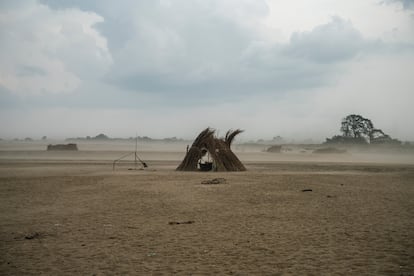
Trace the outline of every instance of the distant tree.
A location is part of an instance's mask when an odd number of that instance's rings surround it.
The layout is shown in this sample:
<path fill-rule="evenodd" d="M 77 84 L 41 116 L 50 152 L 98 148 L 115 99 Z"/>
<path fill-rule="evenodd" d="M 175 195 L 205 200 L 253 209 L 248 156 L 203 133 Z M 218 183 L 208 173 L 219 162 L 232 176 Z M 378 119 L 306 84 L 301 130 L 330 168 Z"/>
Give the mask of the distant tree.
<path fill-rule="evenodd" d="M 370 134 L 370 141 L 373 141 L 377 139 L 380 139 L 385 137 L 389 137 L 390 136 L 386 134 L 380 129 L 373 129 Z"/>
<path fill-rule="evenodd" d="M 340 135 L 336 135 L 331 138 L 326 138 L 326 143 L 329 144 L 367 144 L 367 140 L 363 137 L 353 138 L 355 137 L 348 137 Z"/>
<path fill-rule="evenodd" d="M 139 138 L 141 141 L 146 141 L 146 142 L 150 141 L 154 140 L 153 139 L 147 136 L 144 136 Z"/>
<path fill-rule="evenodd" d="M 265 143 L 265 140 L 263 139 L 258 139 L 256 142 L 256 143 L 261 144 Z"/>
<path fill-rule="evenodd" d="M 280 136 L 275 136 L 274 138 L 273 136 L 272 142 L 275 143 L 280 143 L 278 144 L 284 143 L 284 138 Z"/>
<path fill-rule="evenodd" d="M 182 139 L 178 139 L 177 137 L 169 137 L 161 139 L 166 142 L 176 142 L 181 140 L 182 142 Z"/>
<path fill-rule="evenodd" d="M 368 143 L 377 144 L 402 144 L 399 140 L 391 138 L 390 136 L 386 134 L 380 129 L 375 128 L 371 120 L 364 117 L 360 115 L 352 114 L 346 117 L 342 120 L 341 125 L 340 131 L 342 132 L 342 135 L 336 135 L 331 138 L 326 138 L 326 143 L 359 144 L 364 144 Z"/>
<path fill-rule="evenodd" d="M 374 128 L 373 124 L 370 119 L 365 118 L 360 115 L 351 114 L 342 120 L 340 131 L 343 133 L 343 137 L 349 137 L 357 139 L 364 138 L 368 140 L 369 142 L 370 135 Z"/>
<path fill-rule="evenodd" d="M 380 129 L 373 129 L 373 130 L 370 134 L 370 143 L 373 144 L 401 144 L 402 142 L 397 139 L 395 139 L 391 138 L 388 134 L 386 134 Z"/>
<path fill-rule="evenodd" d="M 93 138 L 96 139 L 109 139 L 109 137 L 104 134 L 100 133 L 102 134 L 100 134 Z"/>
<path fill-rule="evenodd" d="M 43 140 L 47 140 L 47 136 L 43 136 L 42 139 Z"/>

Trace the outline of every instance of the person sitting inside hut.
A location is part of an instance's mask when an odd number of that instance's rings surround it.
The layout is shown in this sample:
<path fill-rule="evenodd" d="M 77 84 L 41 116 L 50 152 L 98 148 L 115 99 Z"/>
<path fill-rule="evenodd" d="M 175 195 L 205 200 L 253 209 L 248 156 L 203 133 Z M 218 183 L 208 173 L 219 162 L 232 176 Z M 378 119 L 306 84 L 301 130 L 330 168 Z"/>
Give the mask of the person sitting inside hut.
<path fill-rule="evenodd" d="M 210 161 L 210 157 L 207 149 L 203 148 L 201 151 L 201 157 L 198 162 L 199 169 L 202 171 L 208 171 L 212 170 L 213 166 L 213 162 Z"/>

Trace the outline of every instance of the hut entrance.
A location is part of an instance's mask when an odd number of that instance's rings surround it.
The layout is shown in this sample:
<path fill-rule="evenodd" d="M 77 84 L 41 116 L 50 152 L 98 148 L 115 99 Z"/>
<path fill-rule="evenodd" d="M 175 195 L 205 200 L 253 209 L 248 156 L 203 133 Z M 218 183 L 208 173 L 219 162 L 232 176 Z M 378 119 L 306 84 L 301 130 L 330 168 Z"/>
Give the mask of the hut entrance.
<path fill-rule="evenodd" d="M 209 171 L 213 170 L 213 163 L 210 157 L 210 154 L 206 148 L 202 148 L 204 149 L 201 149 L 201 157 L 198 162 L 198 166 L 200 171 Z"/>
<path fill-rule="evenodd" d="M 177 168 L 178 171 L 245 171 L 246 169 L 237 157 L 231 150 L 231 145 L 235 137 L 243 131 L 239 130 L 234 130 L 236 131 L 229 130 L 226 134 L 224 138 L 218 138 L 214 136 L 215 131 L 209 128 L 207 128 L 199 134 L 188 151 L 183 161 Z"/>

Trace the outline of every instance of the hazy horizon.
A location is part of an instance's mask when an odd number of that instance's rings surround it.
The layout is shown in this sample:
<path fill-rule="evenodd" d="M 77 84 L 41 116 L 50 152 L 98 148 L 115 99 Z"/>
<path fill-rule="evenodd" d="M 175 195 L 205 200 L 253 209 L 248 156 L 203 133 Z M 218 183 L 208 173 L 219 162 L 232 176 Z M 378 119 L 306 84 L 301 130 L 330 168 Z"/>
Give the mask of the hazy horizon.
<path fill-rule="evenodd" d="M 33 141 L 37 142 L 42 141 L 63 141 L 78 140 L 96 142 L 100 142 L 122 140 L 128 141 L 129 140 L 133 140 L 133 141 L 137 138 L 133 136 L 118 136 L 112 137 L 110 136 L 106 139 L 98 138 L 94 138 L 98 135 L 86 136 L 75 136 L 63 137 L 49 136 L 45 135 L 40 137 L 35 136 L 7 137 L 0 137 L 0 140 L 6 141 L 10 141 L 29 142 Z M 268 142 L 284 144 L 295 143 L 302 144 L 300 143 L 318 144 L 326 140 L 321 141 L 310 139 L 300 139 L 288 137 L 278 137 L 250 139 L 243 137 L 243 132 L 235 139 L 235 143 L 257 143 Z M 164 141 L 168 143 L 173 139 L 177 142 L 187 142 L 192 141 L 196 138 L 199 133 L 195 133 L 194 137 L 179 137 L 175 136 L 163 137 L 151 137 L 146 135 L 138 136 L 141 143 L 143 138 L 150 138 L 149 142 L 153 141 L 156 142 L 160 142 Z M 219 137 L 223 137 L 225 133 L 218 130 L 217 133 Z M 98 134 L 104 134 L 103 132 Z"/>
<path fill-rule="evenodd" d="M 303 141 L 309 139 L 319 142 L 339 133 L 341 119 L 350 114 L 359 114 L 372 120 L 375 126 L 393 137 L 403 141 L 414 141 L 414 129 L 409 121 L 414 115 L 412 104 L 414 100 L 414 0 L 285 1 L 267 0 L 228 0 L 188 1 L 176 0 L 142 1 L 97 1 L 8 0 L 0 2 L 0 58 L 0 139 L 29 138 L 39 139 L 43 136 L 58 139 L 93 136 L 103 133 L 111 137 L 147 136 L 158 139 L 169 137 L 192 139 L 204 128 L 211 127 L 223 134 L 229 129 L 245 129 L 239 139 L 246 141 L 261 139 L 270 140 L 277 135 L 289 140 Z"/>

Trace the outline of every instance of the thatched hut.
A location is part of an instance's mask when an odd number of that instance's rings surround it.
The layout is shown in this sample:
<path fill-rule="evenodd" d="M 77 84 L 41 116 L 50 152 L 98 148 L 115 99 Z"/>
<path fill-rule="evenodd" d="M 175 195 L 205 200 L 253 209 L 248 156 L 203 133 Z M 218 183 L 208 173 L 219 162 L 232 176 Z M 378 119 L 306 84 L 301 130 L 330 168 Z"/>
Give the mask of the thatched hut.
<path fill-rule="evenodd" d="M 273 145 L 266 149 L 267 152 L 274 153 L 280 153 L 282 148 L 282 146 L 280 145 Z"/>
<path fill-rule="evenodd" d="M 47 146 L 47 151 L 77 151 L 78 149 L 77 144 L 70 143 L 68 144 L 58 144 L 54 145 L 50 144 Z"/>
<path fill-rule="evenodd" d="M 188 150 L 186 155 L 183 161 L 177 168 L 178 171 L 196 171 L 200 170 L 209 171 L 211 170 L 216 171 L 245 171 L 246 169 L 239 159 L 237 157 L 231 150 L 231 145 L 235 137 L 243 131 L 238 129 L 234 131 L 230 130 L 227 132 L 224 138 L 218 138 L 214 135 L 215 131 L 209 128 L 207 128 L 201 132 Z M 200 161 L 206 156 L 208 157 L 206 162 Z"/>

